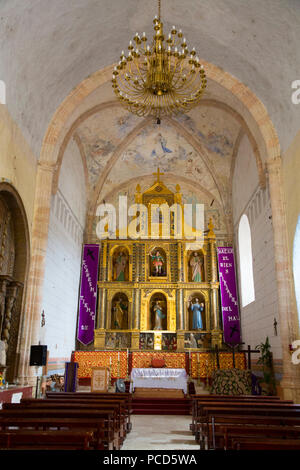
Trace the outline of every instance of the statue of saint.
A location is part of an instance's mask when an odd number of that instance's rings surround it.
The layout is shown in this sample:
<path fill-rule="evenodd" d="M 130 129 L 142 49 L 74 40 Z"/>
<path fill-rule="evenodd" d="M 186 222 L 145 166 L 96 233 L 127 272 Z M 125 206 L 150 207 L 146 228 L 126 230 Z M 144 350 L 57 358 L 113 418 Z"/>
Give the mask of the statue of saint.
<path fill-rule="evenodd" d="M 156 300 L 153 308 L 154 314 L 155 312 L 154 330 L 162 330 L 163 328 L 162 321 L 165 317 L 165 314 L 163 313 L 163 309 L 161 305 L 161 301 L 157 300 Z"/>
<path fill-rule="evenodd" d="M 158 276 L 164 275 L 164 271 L 163 269 L 164 263 L 164 259 L 163 257 L 158 250 L 154 253 L 152 251 L 151 256 L 152 264 L 154 267 L 154 274 Z"/>
<path fill-rule="evenodd" d="M 118 299 L 115 303 L 113 307 L 114 317 L 114 328 L 117 329 L 123 329 L 126 319 L 126 312 L 128 307 L 126 303 L 120 299 Z"/>
<path fill-rule="evenodd" d="M 190 265 L 192 269 L 192 281 L 195 282 L 201 282 L 202 280 L 202 272 L 201 274 L 203 264 L 202 259 L 197 252 L 194 252 L 193 255 L 190 260 Z"/>
<path fill-rule="evenodd" d="M 127 264 L 127 258 L 126 254 L 122 251 L 120 251 L 117 255 L 116 259 L 115 259 L 116 279 L 116 281 L 125 281 L 125 272 Z"/>
<path fill-rule="evenodd" d="M 194 303 L 190 302 L 190 304 L 189 306 L 191 310 L 193 313 L 193 324 L 192 329 L 199 330 L 199 329 L 203 329 L 202 314 L 202 313 L 204 310 L 204 304 L 203 302 L 199 303 L 199 299 L 197 298 L 196 298 Z"/>

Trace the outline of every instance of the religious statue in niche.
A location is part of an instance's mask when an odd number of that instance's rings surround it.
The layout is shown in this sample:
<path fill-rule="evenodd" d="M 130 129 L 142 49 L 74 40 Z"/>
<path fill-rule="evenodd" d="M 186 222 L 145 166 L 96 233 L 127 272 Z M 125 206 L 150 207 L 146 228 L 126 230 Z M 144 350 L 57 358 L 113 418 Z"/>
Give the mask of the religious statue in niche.
<path fill-rule="evenodd" d="M 122 250 L 117 251 L 116 255 L 114 257 L 114 261 L 113 259 L 114 265 L 114 272 L 115 270 L 114 280 L 119 281 L 127 281 L 128 279 L 128 256 L 126 250 Z"/>
<path fill-rule="evenodd" d="M 151 307 L 153 330 L 162 330 L 166 329 L 166 301 L 161 297 L 156 297 L 151 303 Z"/>
<path fill-rule="evenodd" d="M 204 269 L 203 254 L 195 251 L 191 255 L 189 263 L 190 269 L 190 281 L 195 282 L 203 282 L 204 280 L 204 272 L 203 274 Z"/>
<path fill-rule="evenodd" d="M 198 298 L 195 298 L 194 301 L 189 301 L 189 308 L 191 311 L 193 315 L 192 328 L 194 330 L 199 330 L 203 329 L 202 311 L 203 313 L 204 311 L 204 303 L 200 302 Z"/>
<path fill-rule="evenodd" d="M 166 276 L 166 259 L 163 250 L 155 248 L 150 254 L 150 275 L 153 276 Z"/>
<path fill-rule="evenodd" d="M 114 300 L 112 304 L 112 317 L 113 321 L 112 326 L 113 329 L 127 329 L 128 327 L 128 301 L 127 297 L 124 294 Z"/>

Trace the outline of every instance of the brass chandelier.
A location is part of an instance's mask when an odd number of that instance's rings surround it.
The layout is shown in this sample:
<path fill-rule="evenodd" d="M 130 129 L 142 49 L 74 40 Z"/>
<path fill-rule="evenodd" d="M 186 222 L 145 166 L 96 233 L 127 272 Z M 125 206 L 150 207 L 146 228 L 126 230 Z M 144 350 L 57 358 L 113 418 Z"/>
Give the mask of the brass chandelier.
<path fill-rule="evenodd" d="M 147 38 L 144 31 L 141 37 L 137 32 L 129 44 L 127 57 L 122 50 L 119 63 L 115 66 L 113 71 L 112 86 L 117 97 L 129 111 L 139 116 L 154 116 L 159 124 L 161 117 L 174 115 L 187 112 L 198 104 L 204 92 L 207 82 L 205 72 L 196 53 L 195 48 L 189 51 L 186 41 L 181 30 L 177 31 L 174 25 L 166 40 L 163 31 L 163 24 L 161 20 L 161 4 L 158 0 L 158 15 L 153 19 L 155 34 L 151 45 L 147 44 Z"/>

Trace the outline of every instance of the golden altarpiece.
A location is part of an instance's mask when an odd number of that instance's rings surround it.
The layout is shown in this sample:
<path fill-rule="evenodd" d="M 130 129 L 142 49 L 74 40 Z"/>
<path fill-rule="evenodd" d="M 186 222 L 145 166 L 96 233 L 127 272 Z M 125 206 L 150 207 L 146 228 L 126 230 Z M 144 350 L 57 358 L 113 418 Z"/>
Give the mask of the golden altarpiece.
<path fill-rule="evenodd" d="M 151 228 L 151 237 L 154 232 L 156 237 L 141 239 L 106 239 L 101 242 L 99 270 L 97 315 L 94 342 L 94 350 L 117 349 L 167 351 L 182 351 L 192 349 L 207 350 L 217 345 L 222 345 L 222 329 L 220 313 L 218 273 L 216 247 L 216 238 L 211 220 L 202 237 L 202 243 L 196 246 L 188 239 L 176 237 L 171 211 L 171 220 L 163 217 L 162 210 L 158 211 L 155 220 L 153 207 L 165 205 L 183 207 L 179 184 L 175 193 L 170 191 L 160 179 L 160 174 L 158 169 L 156 182 L 147 190 L 142 193 L 138 184 L 135 195 L 135 203 L 145 206 L 148 212 L 147 222 Z M 196 307 L 200 313 L 200 324 L 194 324 L 194 311 Z"/>

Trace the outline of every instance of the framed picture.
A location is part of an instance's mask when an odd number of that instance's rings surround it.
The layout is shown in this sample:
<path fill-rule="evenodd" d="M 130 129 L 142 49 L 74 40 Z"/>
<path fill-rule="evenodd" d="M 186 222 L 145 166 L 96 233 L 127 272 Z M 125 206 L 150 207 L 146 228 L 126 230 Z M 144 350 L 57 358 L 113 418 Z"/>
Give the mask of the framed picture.
<path fill-rule="evenodd" d="M 107 367 L 93 367 L 92 369 L 91 386 L 91 392 L 99 392 L 99 393 L 108 391 L 109 383 L 109 368 Z"/>

